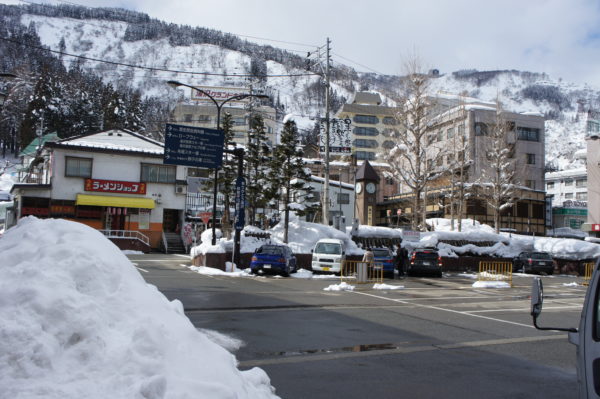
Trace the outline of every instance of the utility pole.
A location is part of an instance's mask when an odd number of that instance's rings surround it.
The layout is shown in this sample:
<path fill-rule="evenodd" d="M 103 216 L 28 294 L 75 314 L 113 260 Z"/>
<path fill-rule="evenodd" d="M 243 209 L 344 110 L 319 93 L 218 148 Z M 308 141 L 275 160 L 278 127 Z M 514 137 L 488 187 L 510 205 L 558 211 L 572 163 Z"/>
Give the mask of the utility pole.
<path fill-rule="evenodd" d="M 322 223 L 329 226 L 329 176 L 330 138 L 331 131 L 330 108 L 330 78 L 331 60 L 330 56 L 331 48 L 330 49 L 331 40 L 327 37 L 325 45 L 320 47 L 314 52 L 309 52 L 307 58 L 307 64 L 309 71 L 311 67 L 310 59 L 313 55 L 316 57 L 315 64 L 320 70 L 319 74 L 323 77 L 325 85 L 325 139 L 321 140 L 324 145 L 324 175 L 325 179 L 322 194 Z M 325 63 L 322 62 L 322 51 L 324 51 Z"/>
<path fill-rule="evenodd" d="M 325 80 L 325 85 L 326 127 L 325 150 L 325 158 L 324 171 L 325 179 L 323 193 L 323 225 L 329 225 L 329 176 L 330 172 L 329 168 L 330 134 L 330 45 L 331 41 L 327 37 L 326 48 L 326 57 Z"/>

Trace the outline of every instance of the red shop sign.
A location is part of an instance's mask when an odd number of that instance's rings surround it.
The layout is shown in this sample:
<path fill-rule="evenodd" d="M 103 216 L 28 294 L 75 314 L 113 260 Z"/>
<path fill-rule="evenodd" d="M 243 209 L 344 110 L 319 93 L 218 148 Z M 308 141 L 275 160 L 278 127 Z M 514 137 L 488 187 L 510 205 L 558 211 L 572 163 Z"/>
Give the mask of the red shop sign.
<path fill-rule="evenodd" d="M 146 183 L 137 182 L 115 181 L 111 180 L 89 179 L 85 179 L 84 189 L 85 191 L 104 192 L 118 193 L 141 194 L 146 194 Z"/>

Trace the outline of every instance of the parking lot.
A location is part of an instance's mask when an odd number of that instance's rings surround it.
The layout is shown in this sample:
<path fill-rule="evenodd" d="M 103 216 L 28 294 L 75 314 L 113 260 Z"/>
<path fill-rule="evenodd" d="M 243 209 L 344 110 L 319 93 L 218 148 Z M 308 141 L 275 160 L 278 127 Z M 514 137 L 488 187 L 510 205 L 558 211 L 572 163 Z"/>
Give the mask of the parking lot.
<path fill-rule="evenodd" d="M 189 261 L 183 257 L 151 254 L 129 256 L 147 281 L 156 285 L 168 298 L 182 300 L 187 315 L 196 327 L 218 332 L 240 341 L 243 346 L 231 345 L 241 370 L 257 366 L 266 371 L 280 396 L 286 398 L 372 397 L 377 398 L 420 397 L 500 398 L 511 397 L 567 398 L 576 396 L 575 347 L 568 343 L 565 333 L 537 331 L 533 328 L 529 314 L 529 298 L 532 276 L 515 274 L 512 289 L 474 289 L 472 275 L 445 274 L 443 278 L 412 277 L 385 281 L 389 285 L 402 286 L 394 290 L 375 290 L 372 284 L 356 285 L 354 291 L 324 291 L 328 286 L 339 283 L 338 278 L 299 278 L 207 276 L 188 270 Z M 540 324 L 544 326 L 577 327 L 586 287 L 581 285 L 582 279 L 569 276 L 544 276 L 545 302 Z"/>

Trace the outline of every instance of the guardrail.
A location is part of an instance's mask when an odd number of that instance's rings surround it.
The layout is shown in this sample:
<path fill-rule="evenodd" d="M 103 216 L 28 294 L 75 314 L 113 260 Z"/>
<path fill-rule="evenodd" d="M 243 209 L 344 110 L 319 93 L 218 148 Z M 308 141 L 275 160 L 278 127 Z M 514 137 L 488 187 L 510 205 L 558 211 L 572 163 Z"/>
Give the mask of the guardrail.
<path fill-rule="evenodd" d="M 340 277 L 342 281 L 352 281 L 358 283 L 383 283 L 383 264 L 378 262 L 374 262 L 352 261 L 344 260 L 341 268 Z"/>
<path fill-rule="evenodd" d="M 481 261 L 479 264 L 478 281 L 500 281 L 509 283 L 511 288 L 513 286 L 512 281 L 512 268 L 513 266 L 511 262 L 487 261 Z"/>
<path fill-rule="evenodd" d="M 138 231 L 120 230 L 98 230 L 108 238 L 118 238 L 137 239 L 141 241 L 145 244 L 149 246 L 150 242 L 148 237 Z"/>

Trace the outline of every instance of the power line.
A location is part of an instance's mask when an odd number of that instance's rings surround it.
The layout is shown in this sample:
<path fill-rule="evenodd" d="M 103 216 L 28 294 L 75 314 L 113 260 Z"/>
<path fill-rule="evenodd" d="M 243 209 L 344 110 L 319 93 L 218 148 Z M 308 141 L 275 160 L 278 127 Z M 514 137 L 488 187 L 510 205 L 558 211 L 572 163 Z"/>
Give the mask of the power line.
<path fill-rule="evenodd" d="M 342 59 L 367 69 L 373 72 L 381 75 L 385 75 L 385 74 L 371 68 L 367 66 L 357 62 L 345 57 L 340 55 L 336 53 L 332 53 L 336 56 Z"/>
<path fill-rule="evenodd" d="M 196 75 L 230 77 L 242 78 L 253 77 L 256 75 L 250 74 L 231 74 L 221 73 L 201 72 L 197 72 L 177 70 L 169 70 L 171 69 L 153 67 L 130 64 L 123 63 L 78 55 L 68 53 L 56 50 L 49 49 L 44 47 L 27 44 L 11 39 L 4 37 L 0 37 L 0 40 L 27 47 L 39 50 L 46 51 L 53 53 L 85 60 L 120 66 L 153 71 L 176 73 Z M 262 75 L 266 78 L 292 77 L 309 76 L 317 75 L 314 73 L 301 73 L 297 74 L 264 75 Z"/>

